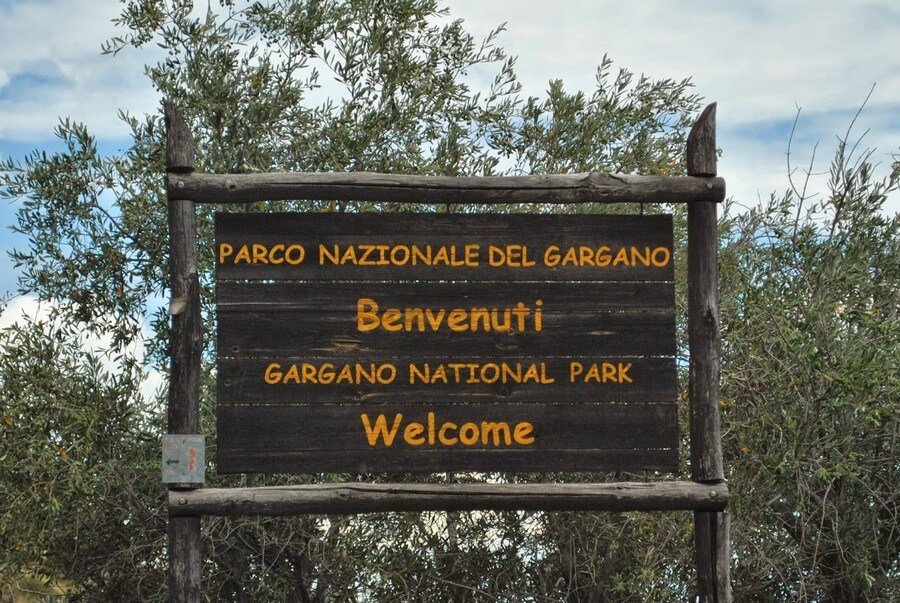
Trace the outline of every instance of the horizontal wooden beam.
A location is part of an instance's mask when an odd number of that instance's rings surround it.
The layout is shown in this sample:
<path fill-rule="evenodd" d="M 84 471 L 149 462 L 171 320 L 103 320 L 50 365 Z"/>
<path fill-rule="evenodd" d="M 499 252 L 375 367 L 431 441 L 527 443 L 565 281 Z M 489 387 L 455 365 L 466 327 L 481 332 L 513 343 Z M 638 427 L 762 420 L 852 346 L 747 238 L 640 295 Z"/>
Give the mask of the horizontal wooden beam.
<path fill-rule="evenodd" d="M 725 199 L 725 183 L 722 178 L 649 176 L 600 173 L 596 172 L 576 174 L 486 177 L 457 177 L 384 174 L 357 172 L 343 173 L 323 173 L 284 172 L 249 174 L 202 174 L 198 173 L 170 174 L 168 181 L 168 199 L 184 199 L 204 203 L 235 203 L 268 200 L 298 200 L 302 199 L 423 203 L 498 204 L 515 203 L 609 203 L 624 202 L 647 203 L 720 202 Z"/>
<path fill-rule="evenodd" d="M 169 493 L 169 509 L 172 516 L 208 515 L 227 516 L 261 515 L 278 516 L 305 514 L 349 514 L 375 512 L 468 511 L 477 510 L 620 511 L 723 510 L 727 505 L 729 494 L 726 484 L 709 485 L 686 481 L 666 481 L 649 483 L 632 482 L 589 484 L 378 484 L 353 483 L 222 489 L 212 488 Z"/>

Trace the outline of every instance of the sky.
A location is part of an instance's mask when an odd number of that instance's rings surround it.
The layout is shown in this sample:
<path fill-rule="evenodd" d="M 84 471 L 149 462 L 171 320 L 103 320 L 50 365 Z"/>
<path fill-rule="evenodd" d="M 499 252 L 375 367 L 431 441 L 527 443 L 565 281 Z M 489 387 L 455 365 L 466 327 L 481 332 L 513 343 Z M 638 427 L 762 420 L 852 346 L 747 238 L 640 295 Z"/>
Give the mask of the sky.
<path fill-rule="evenodd" d="M 900 144 L 900 54 L 895 50 L 900 36 L 900 4 L 893 0 L 742 0 L 736 3 L 711 0 L 647 0 L 628 2 L 601 0 L 538 1 L 534 0 L 445 0 L 452 17 L 463 19 L 471 32 L 482 35 L 504 22 L 507 28 L 498 41 L 518 61 L 516 70 L 527 94 L 542 96 L 550 79 L 562 79 L 567 90 L 591 90 L 604 53 L 619 67 L 655 78 L 692 79 L 696 92 L 710 102 L 717 102 L 718 145 L 723 151 L 718 173 L 727 181 L 728 195 L 747 207 L 788 187 L 786 153 L 793 122 L 801 109 L 793 144 L 792 163 L 805 168 L 818 144 L 816 172 L 826 171 L 838 136 L 843 134 L 871 90 L 871 97 L 855 125 L 855 136 L 864 135 L 862 146 L 876 148 L 872 157 L 886 173 Z M 157 60 L 158 51 L 124 51 L 115 57 L 100 55 L 101 42 L 124 32 L 111 23 L 123 5 L 113 0 L 0 0 L 0 157 L 19 157 L 33 149 L 56 149 L 53 130 L 61 116 L 83 122 L 97 138 L 101 151 L 114 152 L 128 148 L 127 130 L 116 116 L 119 109 L 138 115 L 157 111 L 160 99 L 143 73 L 143 64 Z M 15 288 L 16 273 L 5 252 L 22 242 L 8 231 L 15 218 L 15 204 L 0 200 L 0 295 Z M 900 198 L 890 198 L 888 212 L 900 212 Z"/>

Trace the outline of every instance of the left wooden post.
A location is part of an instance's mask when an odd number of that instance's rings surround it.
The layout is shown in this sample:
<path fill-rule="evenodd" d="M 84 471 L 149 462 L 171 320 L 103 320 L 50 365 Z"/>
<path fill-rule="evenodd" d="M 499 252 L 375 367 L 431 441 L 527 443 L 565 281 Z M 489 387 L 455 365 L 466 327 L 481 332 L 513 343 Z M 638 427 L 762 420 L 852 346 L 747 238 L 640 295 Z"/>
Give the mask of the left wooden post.
<path fill-rule="evenodd" d="M 170 240 L 170 257 L 169 262 L 171 298 L 170 311 L 172 318 L 170 336 L 170 381 L 168 403 L 168 433 L 173 434 L 199 434 L 200 365 L 202 346 L 202 331 L 197 253 L 195 203 L 191 201 L 168 199 L 168 220 Z M 200 515 L 194 516 L 170 516 L 168 528 L 169 582 L 169 602 L 195 602 L 200 600 L 201 565 L 200 556 Z M 171 102 L 164 101 L 166 132 L 166 177 L 171 181 L 179 175 L 194 171 L 196 148 L 193 138 L 185 121 Z M 169 490 L 193 489 L 202 485 L 190 483 L 169 483 Z"/>

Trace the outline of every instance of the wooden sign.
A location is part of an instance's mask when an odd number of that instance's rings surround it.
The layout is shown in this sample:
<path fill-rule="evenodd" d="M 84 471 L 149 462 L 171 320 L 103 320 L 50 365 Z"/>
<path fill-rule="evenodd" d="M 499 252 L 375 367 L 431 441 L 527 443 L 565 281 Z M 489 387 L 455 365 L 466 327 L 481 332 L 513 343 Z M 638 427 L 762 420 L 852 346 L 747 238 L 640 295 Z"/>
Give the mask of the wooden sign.
<path fill-rule="evenodd" d="M 677 427 L 672 222 L 670 216 L 435 214 L 217 214 L 216 239 L 218 335 L 218 471 L 291 473 L 473 470 L 530 471 L 674 470 L 677 466 Z"/>

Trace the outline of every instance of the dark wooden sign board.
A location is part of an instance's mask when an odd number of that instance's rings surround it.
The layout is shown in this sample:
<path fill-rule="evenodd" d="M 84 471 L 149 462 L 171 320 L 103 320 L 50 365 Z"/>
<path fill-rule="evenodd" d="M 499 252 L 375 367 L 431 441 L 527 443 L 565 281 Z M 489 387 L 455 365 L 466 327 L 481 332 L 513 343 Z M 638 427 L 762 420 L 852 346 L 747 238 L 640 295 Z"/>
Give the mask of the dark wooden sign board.
<path fill-rule="evenodd" d="M 671 247 L 671 224 L 650 226 L 651 219 L 605 224 L 556 216 L 450 217 L 420 224 L 411 216 L 370 219 L 347 230 L 351 216 L 240 217 L 221 217 L 218 235 L 230 237 L 222 258 L 247 257 L 250 263 L 219 262 L 219 469 L 232 471 L 385 470 L 476 468 L 511 470 L 629 468 L 673 469 L 677 459 L 673 396 L 674 353 L 671 264 L 636 270 L 618 264 L 601 271 L 581 270 L 592 254 L 574 253 L 582 266 L 543 263 L 548 233 L 579 246 Z M 566 484 L 318 484 L 273 488 L 205 488 L 200 484 L 169 483 L 170 601 L 200 601 L 200 516 L 222 515 L 500 509 L 555 510 L 693 510 L 699 601 L 730 601 L 728 488 L 724 482 L 718 405 L 719 352 L 716 255 L 716 204 L 724 199 L 724 181 L 716 176 L 715 104 L 704 110 L 687 139 L 688 177 L 637 176 L 599 173 L 508 177 L 462 178 L 350 173 L 195 174 L 196 147 L 187 125 L 171 103 L 165 103 L 172 309 L 169 434 L 198 434 L 202 332 L 194 203 L 231 203 L 264 200 L 326 199 L 436 203 L 540 203 L 679 202 L 688 204 L 688 322 L 690 357 L 691 480 Z M 360 254 L 297 274 L 300 251 L 291 240 L 299 235 L 314 250 L 318 244 L 345 246 L 375 235 L 368 259 L 388 253 L 386 264 L 368 265 Z M 354 420 L 390 407 L 388 413 L 421 425 L 396 433 L 406 444 L 401 453 L 360 442 Z M 402 387 L 380 381 L 327 384 L 329 367 L 340 363 L 396 364 Z M 400 248 L 417 237 L 426 245 L 478 244 L 477 262 L 473 251 L 443 252 L 453 268 L 431 259 L 410 272 Z M 447 365 L 448 354 L 459 362 L 467 383 L 411 382 L 409 364 Z M 507 331 L 476 315 L 475 308 L 517 308 L 520 301 L 530 312 L 530 326 Z M 490 366 L 538 365 L 562 387 L 552 395 L 540 378 L 516 380 L 513 368 L 499 385 Z M 607 381 L 590 383 L 573 380 L 573 363 L 598 358 L 609 364 Z M 316 424 L 333 434 L 339 445 L 310 433 L 297 440 L 295 425 Z M 501 422 L 508 416 L 531 427 L 508 435 L 520 447 L 508 446 Z M 430 448 L 448 422 L 445 439 L 465 439 L 469 444 Z M 428 318 L 409 317 L 406 308 L 433 310 Z M 491 267 L 491 244 L 506 259 Z M 537 330 L 536 301 L 541 300 L 541 330 Z M 466 342 L 454 336 L 467 321 Z M 521 443 L 534 437 L 534 450 Z"/>
<path fill-rule="evenodd" d="M 218 350 L 218 472 L 283 472 L 288 473 L 475 470 L 496 471 L 676 470 L 678 463 L 672 227 L 671 216 L 444 214 L 221 214 L 216 219 Z"/>

